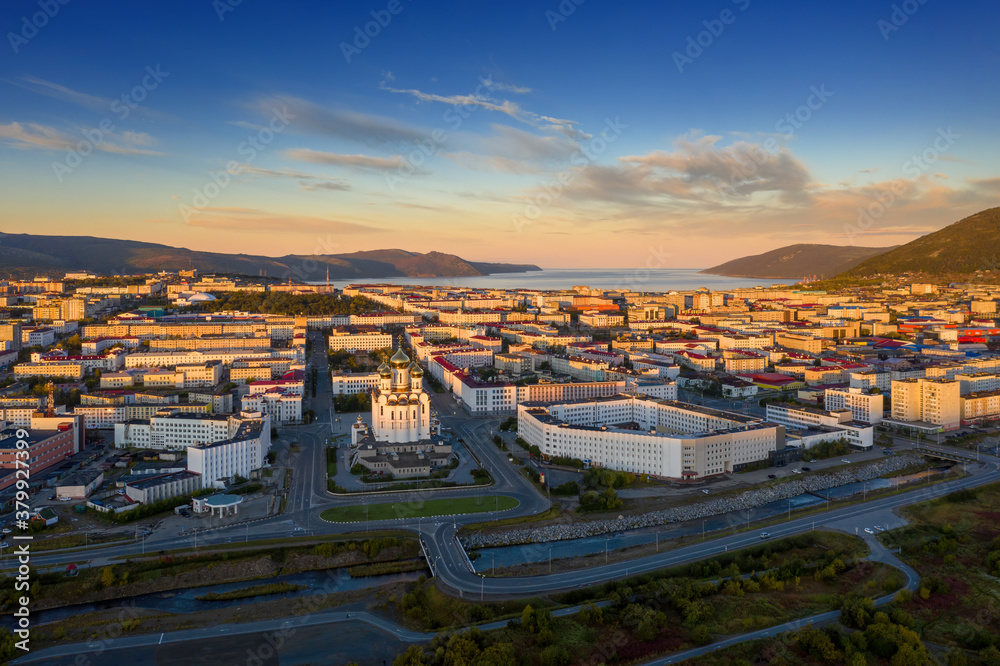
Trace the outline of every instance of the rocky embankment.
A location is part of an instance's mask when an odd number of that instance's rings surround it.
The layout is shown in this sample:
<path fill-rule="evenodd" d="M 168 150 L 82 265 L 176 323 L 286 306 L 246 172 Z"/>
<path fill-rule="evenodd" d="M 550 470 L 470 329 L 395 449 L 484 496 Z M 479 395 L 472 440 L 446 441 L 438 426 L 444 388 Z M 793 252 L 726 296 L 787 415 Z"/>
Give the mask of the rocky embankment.
<path fill-rule="evenodd" d="M 543 527 L 515 529 L 499 532 L 473 534 L 462 538 L 462 543 L 466 549 L 546 542 L 592 536 L 625 530 L 693 520 L 757 507 L 772 502 L 797 496 L 809 492 L 816 492 L 860 481 L 870 480 L 921 463 L 923 458 L 909 454 L 889 457 L 867 464 L 847 467 L 830 474 L 805 476 L 789 481 L 751 489 L 744 492 L 654 512 L 608 520 L 598 520 L 567 525 L 552 525 Z"/>

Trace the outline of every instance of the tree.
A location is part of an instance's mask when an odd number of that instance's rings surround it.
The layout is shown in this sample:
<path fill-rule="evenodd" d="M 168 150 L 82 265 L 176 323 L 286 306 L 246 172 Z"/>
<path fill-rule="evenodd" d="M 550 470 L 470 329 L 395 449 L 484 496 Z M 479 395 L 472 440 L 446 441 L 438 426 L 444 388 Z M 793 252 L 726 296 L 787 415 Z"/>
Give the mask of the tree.
<path fill-rule="evenodd" d="M 699 624 L 692 632 L 692 640 L 696 645 L 701 646 L 711 643 L 713 639 L 707 627 L 704 625 Z"/>
<path fill-rule="evenodd" d="M 396 657 L 392 664 L 395 666 L 424 666 L 429 663 L 425 660 L 423 648 L 412 644 L 406 651 Z"/>
<path fill-rule="evenodd" d="M 101 577 L 101 581 L 102 587 L 107 588 L 113 586 L 115 582 L 115 577 L 112 566 L 106 566 L 102 571 Z"/>

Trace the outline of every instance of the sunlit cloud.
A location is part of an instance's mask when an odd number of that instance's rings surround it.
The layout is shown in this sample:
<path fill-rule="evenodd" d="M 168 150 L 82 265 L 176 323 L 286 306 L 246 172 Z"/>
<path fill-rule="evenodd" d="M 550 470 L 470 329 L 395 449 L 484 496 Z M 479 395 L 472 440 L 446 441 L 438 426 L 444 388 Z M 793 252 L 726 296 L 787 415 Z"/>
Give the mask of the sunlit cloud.
<path fill-rule="evenodd" d="M 77 145 L 84 141 L 95 150 L 109 153 L 160 156 L 164 153 L 146 149 L 140 146 L 150 146 L 154 141 L 148 134 L 137 132 L 127 132 L 120 134 L 105 132 L 100 133 L 101 140 L 96 142 L 85 139 L 82 133 L 78 136 L 69 135 L 49 126 L 33 123 L 24 123 L 14 122 L 0 125 L 0 140 L 16 150 L 68 151 L 76 149 Z"/>

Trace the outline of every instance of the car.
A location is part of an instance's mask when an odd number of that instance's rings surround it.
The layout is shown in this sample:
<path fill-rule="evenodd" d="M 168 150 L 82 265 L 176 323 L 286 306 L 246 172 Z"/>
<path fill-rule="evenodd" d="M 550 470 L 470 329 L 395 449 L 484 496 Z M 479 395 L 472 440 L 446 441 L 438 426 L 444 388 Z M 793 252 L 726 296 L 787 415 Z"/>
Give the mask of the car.
<path fill-rule="evenodd" d="M 710 494 L 710 491 L 707 489 L 702 489 L 701 492 L 703 492 L 705 494 Z"/>
<path fill-rule="evenodd" d="M 8 527 L 4 527 L 2 530 L 2 534 L 6 535 L 12 533 L 12 529 Z"/>
<path fill-rule="evenodd" d="M 879 525 L 874 525 L 874 529 L 879 532 L 881 532 L 885 531 L 885 528 Z"/>
<path fill-rule="evenodd" d="M 840 461 L 847 464 L 851 464 L 851 461 L 848 459 L 843 459 Z"/>
<path fill-rule="evenodd" d="M 806 472 L 811 471 L 811 468 L 807 466 L 805 466 L 801 468 L 801 470 Z"/>
<path fill-rule="evenodd" d="M 62 496 L 57 499 L 60 501 L 68 501 L 72 500 L 72 498 L 68 496 Z"/>
<path fill-rule="evenodd" d="M 801 474 L 801 470 L 797 469 L 794 469 L 791 471 L 795 474 Z"/>
<path fill-rule="evenodd" d="M 770 479 L 777 479 L 777 476 L 774 474 L 769 474 L 768 477 Z"/>
<path fill-rule="evenodd" d="M 55 494 L 51 494 L 48 498 L 51 502 L 52 501 L 56 500 L 56 496 Z"/>
<path fill-rule="evenodd" d="M 867 534 L 873 535 L 874 533 L 874 532 L 871 528 L 866 527 L 864 530 Z"/>
<path fill-rule="evenodd" d="M 760 534 L 760 539 L 766 539 L 770 538 L 771 535 L 767 532 L 763 532 L 761 533 Z"/>
<path fill-rule="evenodd" d="M 808 461 L 811 463 L 815 463 L 819 462 L 815 459 L 812 459 Z"/>
<path fill-rule="evenodd" d="M 0 543 L 0 549 L 5 549 L 10 547 L 8 542 L 4 542 Z"/>

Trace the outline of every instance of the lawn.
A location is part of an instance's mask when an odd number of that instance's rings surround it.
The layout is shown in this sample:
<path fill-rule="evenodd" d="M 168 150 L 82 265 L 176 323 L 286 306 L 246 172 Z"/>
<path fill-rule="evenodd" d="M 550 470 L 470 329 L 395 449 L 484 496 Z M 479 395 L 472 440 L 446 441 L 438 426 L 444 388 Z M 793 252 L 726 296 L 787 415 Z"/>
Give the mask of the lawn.
<path fill-rule="evenodd" d="M 358 522 L 368 520 L 380 520 L 478 513 L 515 508 L 519 504 L 518 500 L 508 496 L 483 497 L 425 500 L 413 502 L 386 503 L 332 508 L 323 512 L 320 517 L 330 522 Z"/>

